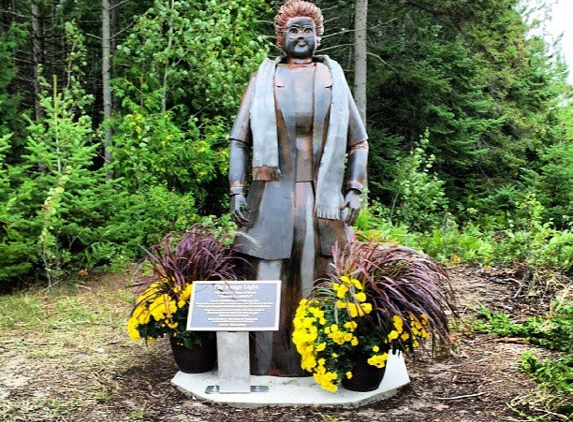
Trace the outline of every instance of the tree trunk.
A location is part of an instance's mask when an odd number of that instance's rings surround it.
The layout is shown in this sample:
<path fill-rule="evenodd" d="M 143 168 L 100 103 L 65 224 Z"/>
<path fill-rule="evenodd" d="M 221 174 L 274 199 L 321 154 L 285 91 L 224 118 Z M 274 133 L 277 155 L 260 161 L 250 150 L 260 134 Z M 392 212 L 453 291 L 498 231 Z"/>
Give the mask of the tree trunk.
<path fill-rule="evenodd" d="M 111 16 L 110 12 L 111 8 L 110 0 L 102 0 L 102 74 L 103 96 L 103 110 L 104 118 L 103 123 L 105 128 L 104 149 L 104 154 L 105 164 L 107 167 L 111 163 L 112 157 L 110 148 L 111 146 L 111 137 L 112 133 L 110 123 L 112 111 L 112 101 L 110 80 L 111 64 L 110 56 L 111 48 Z M 110 179 L 112 175 L 109 170 L 107 176 Z"/>
<path fill-rule="evenodd" d="M 367 70 L 367 42 L 366 38 L 367 22 L 368 0 L 356 0 L 355 9 L 355 28 L 354 51 L 354 98 L 360 115 L 365 125 L 366 123 L 366 107 L 367 103 L 366 96 Z"/>
<path fill-rule="evenodd" d="M 41 113 L 39 100 L 41 91 L 40 76 L 40 68 L 44 63 L 44 38 L 42 16 L 41 9 L 37 1 L 32 1 L 31 5 L 32 21 L 32 35 L 33 39 L 32 48 L 32 56 L 34 79 L 34 103 L 35 117 L 37 121 L 41 117 Z"/>

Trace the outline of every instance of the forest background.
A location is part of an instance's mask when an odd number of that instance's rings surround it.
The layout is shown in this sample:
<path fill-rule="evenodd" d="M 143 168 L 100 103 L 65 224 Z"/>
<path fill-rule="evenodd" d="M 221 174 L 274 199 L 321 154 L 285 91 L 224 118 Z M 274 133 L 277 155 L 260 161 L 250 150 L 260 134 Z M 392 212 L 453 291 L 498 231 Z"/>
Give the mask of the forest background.
<path fill-rule="evenodd" d="M 53 285 L 67 275 L 91 271 L 95 267 L 116 270 L 141 257 L 145 249 L 170 232 L 183 230 L 198 221 L 220 230 L 233 230 L 227 215 L 228 132 L 249 76 L 264 57 L 280 53 L 274 45 L 272 19 L 279 2 L 195 0 L 118 1 L 25 0 L 0 2 L 0 261 L 0 286 L 10 288 L 22 280 L 44 279 Z M 548 267 L 566 273 L 572 272 L 573 124 L 567 69 L 558 47 L 530 34 L 529 14 L 551 6 L 550 0 L 527 5 L 515 0 L 390 0 L 370 2 L 367 12 L 367 123 L 371 146 L 368 203 L 357 224 L 358 233 L 367 238 L 390 240 L 421 249 L 444 263 L 469 262 L 483 264 L 524 262 L 532 268 Z M 318 2 L 326 16 L 326 33 L 320 50 L 342 63 L 351 82 L 353 78 L 354 1 Z"/>

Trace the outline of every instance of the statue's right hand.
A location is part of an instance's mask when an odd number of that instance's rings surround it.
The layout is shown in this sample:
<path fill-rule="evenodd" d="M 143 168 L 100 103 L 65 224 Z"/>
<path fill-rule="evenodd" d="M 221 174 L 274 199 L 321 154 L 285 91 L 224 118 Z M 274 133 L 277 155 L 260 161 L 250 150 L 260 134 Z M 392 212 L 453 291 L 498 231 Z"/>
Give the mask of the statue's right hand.
<path fill-rule="evenodd" d="M 250 208 L 248 204 L 244 195 L 239 194 L 231 196 L 230 212 L 231 218 L 233 221 L 241 226 L 246 226 L 249 224 L 248 213 L 250 212 Z"/>

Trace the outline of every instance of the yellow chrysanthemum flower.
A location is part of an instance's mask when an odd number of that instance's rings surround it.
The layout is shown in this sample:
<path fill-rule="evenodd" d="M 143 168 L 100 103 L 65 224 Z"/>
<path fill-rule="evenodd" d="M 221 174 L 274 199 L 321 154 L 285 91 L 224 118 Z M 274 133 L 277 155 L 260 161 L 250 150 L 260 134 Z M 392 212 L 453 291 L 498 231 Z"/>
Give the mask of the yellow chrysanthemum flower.
<path fill-rule="evenodd" d="M 343 284 L 344 285 L 340 285 L 340 286 L 337 290 L 337 297 L 342 299 L 343 298 L 345 297 L 349 290 L 348 286 Z"/>
<path fill-rule="evenodd" d="M 177 322 L 171 322 L 167 321 L 166 323 L 167 327 L 169 327 L 171 329 L 175 329 L 177 328 L 179 323 Z"/>
<path fill-rule="evenodd" d="M 144 304 L 141 304 L 135 308 L 132 314 L 132 318 L 138 322 L 139 324 L 144 325 L 148 323 L 150 321 L 151 315 L 148 310 Z"/>
<path fill-rule="evenodd" d="M 353 303 L 349 303 L 347 306 L 349 313 L 352 318 L 354 318 L 358 316 L 363 316 L 370 313 L 372 310 L 372 304 L 368 303 L 357 304 Z"/>
<path fill-rule="evenodd" d="M 332 339 L 335 343 L 341 345 L 345 343 L 346 342 L 345 337 L 345 332 L 341 331 L 334 331 L 329 334 L 328 333 L 328 337 Z"/>
<path fill-rule="evenodd" d="M 379 354 L 371 356 L 367 361 L 367 363 L 378 368 L 383 368 L 386 364 L 386 362 L 388 358 L 388 353 L 382 353 L 384 354 Z"/>
<path fill-rule="evenodd" d="M 162 320 L 166 317 L 170 317 L 174 313 L 176 312 L 177 308 L 175 301 L 168 296 L 170 295 L 164 294 L 160 296 L 150 305 L 149 310 L 153 317 L 158 321 Z"/>
<path fill-rule="evenodd" d="M 359 290 L 363 290 L 363 287 L 359 280 L 355 279 L 353 279 L 352 278 L 351 283 L 355 288 Z"/>
<path fill-rule="evenodd" d="M 316 366 L 316 361 L 313 355 L 306 355 L 302 357 L 301 364 L 301 368 L 308 371 L 312 371 Z"/>
<path fill-rule="evenodd" d="M 403 332 L 403 321 L 401 317 L 397 315 L 394 315 L 392 318 L 393 323 L 396 330 L 399 334 Z"/>
<path fill-rule="evenodd" d="M 358 324 L 354 321 L 349 321 L 344 324 L 344 326 L 345 328 L 352 332 L 355 331 L 358 326 Z"/>
<path fill-rule="evenodd" d="M 127 330 L 131 340 L 135 341 L 141 338 L 138 330 L 137 327 L 139 323 L 136 318 L 133 318 L 133 317 L 128 320 L 127 325 Z"/>
<path fill-rule="evenodd" d="M 177 304 L 180 309 L 188 303 L 191 296 L 192 291 L 193 287 L 193 284 L 189 284 L 185 286 L 185 287 L 182 291 L 179 296 L 179 299 Z"/>
<path fill-rule="evenodd" d="M 308 310 L 314 317 L 319 319 L 324 317 L 324 311 L 318 308 L 313 306 L 314 307 L 309 307 Z"/>
<path fill-rule="evenodd" d="M 388 335 L 387 339 L 391 341 L 397 339 L 399 337 L 399 333 L 395 330 L 392 330 Z"/>
<path fill-rule="evenodd" d="M 313 377 L 315 380 L 324 390 L 334 392 L 338 391 L 338 386 L 334 383 L 338 377 L 337 373 L 331 372 L 318 372 L 320 373 L 315 373 Z"/>

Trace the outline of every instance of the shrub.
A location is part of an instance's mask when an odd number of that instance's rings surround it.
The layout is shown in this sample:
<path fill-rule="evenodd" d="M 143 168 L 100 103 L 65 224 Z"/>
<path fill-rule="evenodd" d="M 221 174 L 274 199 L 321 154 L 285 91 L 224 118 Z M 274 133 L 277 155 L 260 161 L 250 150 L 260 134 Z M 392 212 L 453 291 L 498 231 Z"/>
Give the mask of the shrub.
<path fill-rule="evenodd" d="M 549 314 L 546 318 L 536 317 L 531 317 L 521 324 L 512 323 L 509 315 L 504 313 L 492 313 L 482 306 L 478 314 L 486 320 L 485 324 L 478 325 L 478 329 L 482 331 L 489 331 L 498 336 L 515 336 L 525 338 L 529 343 L 544 347 L 559 353 L 559 357 L 555 359 L 539 359 L 530 351 L 521 356 L 521 366 L 545 391 L 545 402 L 552 414 L 560 415 L 566 420 L 573 410 L 573 302 L 564 302 L 556 306 L 554 313 Z"/>

